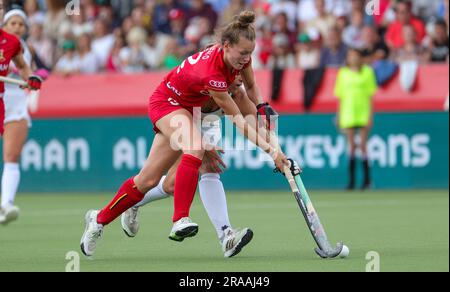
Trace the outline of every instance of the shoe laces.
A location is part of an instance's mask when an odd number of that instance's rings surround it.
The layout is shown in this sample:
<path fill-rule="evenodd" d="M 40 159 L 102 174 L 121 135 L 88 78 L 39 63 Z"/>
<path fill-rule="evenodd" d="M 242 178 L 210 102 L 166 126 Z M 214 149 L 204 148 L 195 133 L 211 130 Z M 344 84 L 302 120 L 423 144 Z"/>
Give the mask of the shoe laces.
<path fill-rule="evenodd" d="M 190 218 L 186 217 L 184 218 L 182 218 L 179 222 L 184 224 L 187 223 L 192 223 L 192 220 Z"/>
<path fill-rule="evenodd" d="M 240 229 L 234 229 L 230 227 L 228 228 L 224 231 L 225 239 L 225 240 L 229 240 L 230 238 L 234 237 L 237 232 Z"/>
<path fill-rule="evenodd" d="M 89 249 L 93 250 L 94 248 L 95 250 L 96 242 L 97 240 L 101 238 L 102 234 L 102 229 L 98 229 L 97 231 L 94 231 L 89 234 L 88 235 L 88 240 L 89 238 L 88 245 Z"/>
<path fill-rule="evenodd" d="M 131 214 L 130 219 L 131 223 L 135 223 L 137 222 L 138 208 L 133 207 L 131 210 L 132 211 Z"/>
<path fill-rule="evenodd" d="M 227 229 L 226 229 L 224 233 L 224 237 L 222 241 L 222 245 L 224 249 L 224 251 L 228 251 L 229 250 L 235 245 L 236 233 L 236 229 L 229 228 Z"/>
<path fill-rule="evenodd" d="M 103 229 L 101 227 L 97 227 L 97 229 L 96 230 L 89 233 L 88 235 L 90 240 L 91 240 L 95 239 L 93 240 L 99 239 L 102 235 Z"/>

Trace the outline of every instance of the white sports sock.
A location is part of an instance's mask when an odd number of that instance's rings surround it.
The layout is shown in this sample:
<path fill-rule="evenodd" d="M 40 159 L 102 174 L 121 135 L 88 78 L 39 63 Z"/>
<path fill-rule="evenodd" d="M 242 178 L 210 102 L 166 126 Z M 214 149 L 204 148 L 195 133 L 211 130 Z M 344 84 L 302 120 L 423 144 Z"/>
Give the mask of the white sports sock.
<path fill-rule="evenodd" d="M 209 217 L 211 221 L 216 229 L 219 239 L 223 238 L 223 232 L 222 228 L 225 226 L 231 227 L 231 225 L 228 214 L 227 203 L 226 196 L 223 184 L 220 179 L 220 175 L 213 173 L 209 173 L 203 175 L 199 184 L 199 190 L 201 199 Z"/>
<path fill-rule="evenodd" d="M 18 163 L 4 163 L 4 165 L 1 185 L 2 189 L 1 190 L 1 207 L 5 208 L 14 204 L 15 197 L 17 192 L 20 180 L 20 169 Z"/>
<path fill-rule="evenodd" d="M 167 176 L 163 176 L 160 181 L 158 185 L 145 194 L 145 196 L 140 202 L 135 205 L 135 207 L 141 207 L 147 204 L 152 202 L 170 197 L 170 195 L 165 192 L 163 188 L 163 184 Z"/>

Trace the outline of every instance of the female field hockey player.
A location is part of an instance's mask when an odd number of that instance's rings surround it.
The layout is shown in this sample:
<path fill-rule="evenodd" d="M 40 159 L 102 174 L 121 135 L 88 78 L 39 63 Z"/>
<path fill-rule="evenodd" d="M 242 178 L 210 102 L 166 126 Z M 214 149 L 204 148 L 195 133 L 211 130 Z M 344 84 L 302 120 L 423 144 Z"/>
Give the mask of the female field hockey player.
<path fill-rule="evenodd" d="M 280 153 L 264 139 L 259 138 L 256 129 L 247 123 L 229 93 L 228 88 L 234 81 L 237 75 L 241 73 L 245 80 L 249 74 L 253 74 L 251 67 L 251 55 L 255 48 L 255 30 L 252 24 L 256 20 L 253 12 L 245 11 L 224 29 L 221 38 L 221 43 L 190 57 L 179 66 L 169 73 L 150 98 L 149 103 L 149 115 L 156 133 L 148 159 L 138 175 L 126 181 L 109 204 L 100 211 L 91 210 L 85 215 L 86 227 L 81 240 L 81 250 L 87 257 L 94 254 L 97 242 L 101 237 L 104 226 L 110 223 L 127 210 L 143 199 L 145 193 L 157 186 L 163 176 L 178 159 L 182 155 L 181 161 L 177 169 L 174 191 L 174 202 L 173 227 L 169 235 L 170 240 L 181 241 L 198 233 L 198 225 L 189 218 L 189 212 L 198 184 L 199 170 L 206 152 L 202 140 L 202 136 L 193 119 L 194 108 L 200 108 L 206 102 L 212 98 L 227 116 L 231 116 L 236 127 L 252 142 L 271 155 L 277 167 L 281 169 L 289 163 L 284 154 Z M 249 91 L 258 91 L 255 87 Z"/>
<path fill-rule="evenodd" d="M 240 253 L 243 248 L 250 242 L 253 237 L 253 232 L 250 228 L 236 229 L 232 228 L 229 217 L 225 190 L 219 175 L 223 172 L 221 166 L 225 168 L 225 164 L 220 160 L 216 159 L 212 159 L 206 156 L 200 169 L 199 193 L 203 204 L 212 224 L 215 228 L 225 257 L 233 257 Z M 175 182 L 176 170 L 180 162 L 180 158 L 175 165 L 171 167 L 167 175 L 162 178 L 157 187 L 149 191 L 145 196 L 143 200 L 122 214 L 121 219 L 122 230 L 130 237 L 135 237 L 139 230 L 138 210 L 141 207 L 157 200 L 169 198 L 173 194 Z M 222 138 L 222 129 L 219 117 L 223 116 L 223 111 L 212 101 L 202 107 L 202 121 L 206 120 L 207 124 L 202 122 L 202 127 L 201 131 L 205 141 L 211 142 L 212 146 L 217 147 Z M 256 125 L 257 108 L 269 110 L 273 117 L 277 113 L 266 104 L 258 104 L 258 106 L 249 99 L 241 86 L 242 82 L 242 78 L 237 78 L 234 84 L 229 89 L 230 93 L 244 117 L 253 117 Z M 247 87 L 252 88 L 254 79 L 245 82 Z M 254 100 L 259 103 L 259 99 Z"/>
<path fill-rule="evenodd" d="M 5 84 L 0 81 L 0 131 L 3 138 L 3 157 L 4 161 L 1 190 L 0 224 L 6 224 L 17 219 L 19 215 L 19 208 L 13 205 L 20 179 L 19 159 L 21 151 L 27 137 L 30 124 L 30 119 L 27 109 L 27 98 L 25 92 L 17 85 Z M 3 0 L 0 0 L 0 17 L 3 21 L 3 29 L 0 29 L 0 75 L 4 76 L 8 75 L 10 68 L 10 63 L 16 67 L 20 77 L 28 81 L 29 88 L 36 90 L 40 89 L 42 81 L 40 77 L 33 75 L 31 69 L 31 55 L 25 43 L 20 39 L 26 32 L 26 24 L 27 18 L 24 12 L 17 9 L 9 11 L 3 19 Z"/>
<path fill-rule="evenodd" d="M 339 100 L 339 104 L 337 118 L 339 128 L 346 134 L 348 144 L 350 149 L 349 168 L 349 183 L 347 189 L 352 191 L 355 187 L 356 149 L 355 135 L 359 130 L 360 136 L 360 148 L 362 155 L 364 170 L 364 181 L 362 185 L 363 190 L 369 188 L 371 184 L 369 160 L 367 149 L 367 141 L 373 122 L 372 98 L 376 92 L 377 86 L 375 74 L 373 70 L 370 66 L 364 65 L 361 51 L 354 49 L 349 49 L 347 57 L 347 66 L 340 69 L 338 73 L 335 90 L 335 95 Z"/>

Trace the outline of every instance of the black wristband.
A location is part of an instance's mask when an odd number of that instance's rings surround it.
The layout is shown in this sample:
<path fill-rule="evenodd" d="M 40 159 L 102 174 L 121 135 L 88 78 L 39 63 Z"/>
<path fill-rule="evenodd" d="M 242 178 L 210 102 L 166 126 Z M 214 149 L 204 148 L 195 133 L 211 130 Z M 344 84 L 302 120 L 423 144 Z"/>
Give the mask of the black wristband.
<path fill-rule="evenodd" d="M 262 103 L 257 106 L 257 110 L 258 110 L 265 106 L 269 106 L 269 103 L 267 102 L 263 103 Z"/>

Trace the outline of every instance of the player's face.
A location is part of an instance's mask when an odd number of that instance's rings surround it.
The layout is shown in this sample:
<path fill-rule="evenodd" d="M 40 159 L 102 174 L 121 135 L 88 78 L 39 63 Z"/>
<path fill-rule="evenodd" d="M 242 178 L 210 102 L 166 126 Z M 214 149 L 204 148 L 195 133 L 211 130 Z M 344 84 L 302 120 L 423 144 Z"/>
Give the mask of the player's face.
<path fill-rule="evenodd" d="M 352 50 L 348 52 L 347 61 L 348 65 L 354 67 L 358 67 L 362 65 L 362 59 L 360 53 L 359 53 L 356 51 Z"/>
<path fill-rule="evenodd" d="M 233 45 L 229 43 L 225 43 L 224 47 L 225 53 L 225 60 L 233 69 L 238 70 L 242 70 L 245 65 L 250 62 L 251 56 L 255 48 L 255 42 L 242 37 L 241 36 L 239 43 Z"/>
<path fill-rule="evenodd" d="M 4 28 L 7 32 L 16 36 L 20 38 L 26 33 L 26 28 L 25 23 L 22 17 L 18 16 L 14 16 L 9 19 L 7 23 L 5 23 Z"/>

